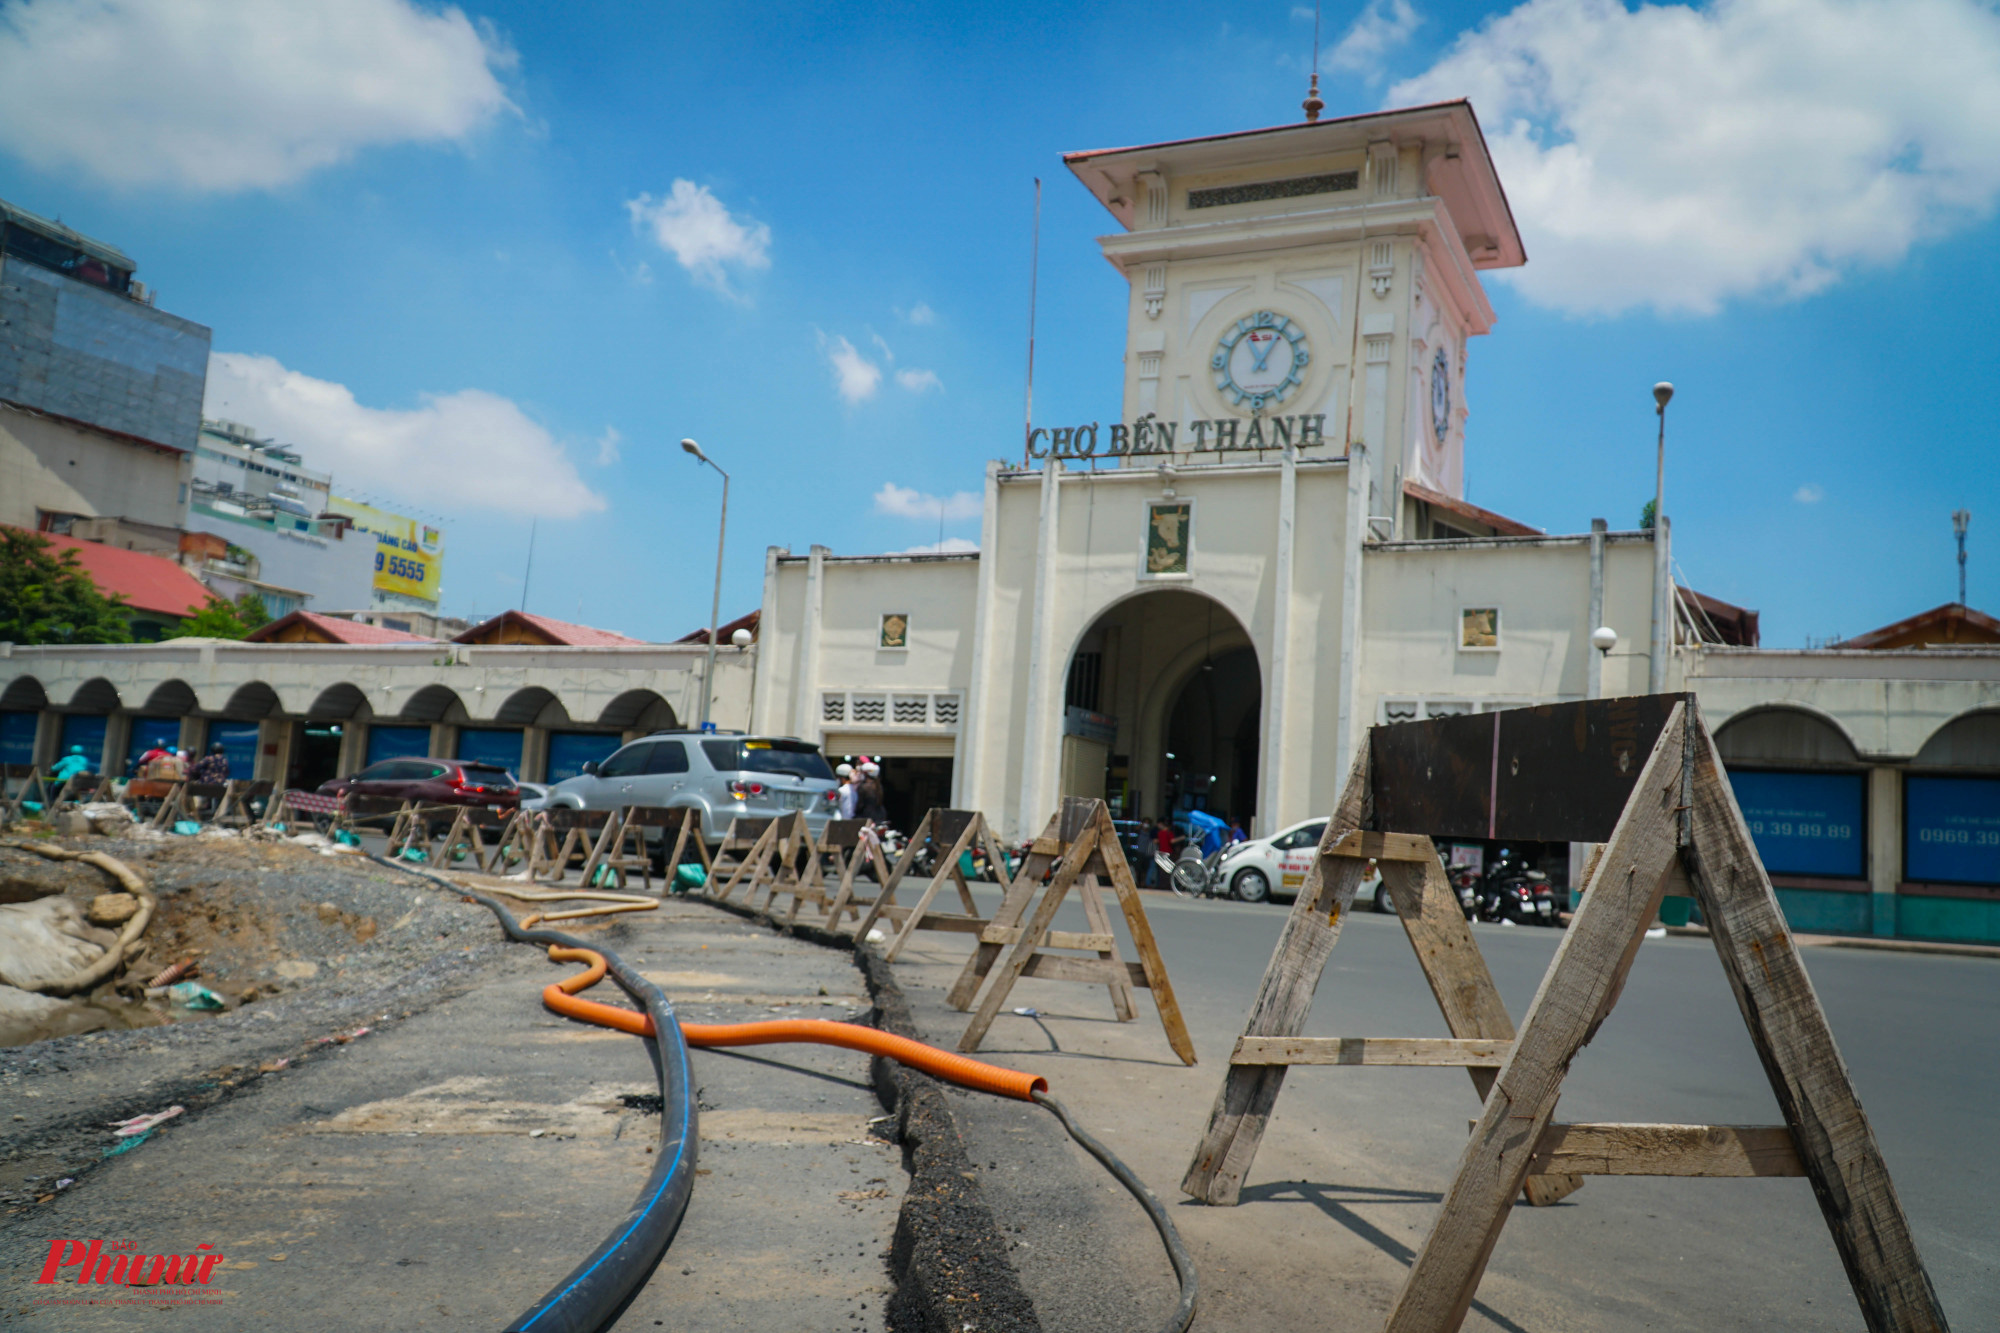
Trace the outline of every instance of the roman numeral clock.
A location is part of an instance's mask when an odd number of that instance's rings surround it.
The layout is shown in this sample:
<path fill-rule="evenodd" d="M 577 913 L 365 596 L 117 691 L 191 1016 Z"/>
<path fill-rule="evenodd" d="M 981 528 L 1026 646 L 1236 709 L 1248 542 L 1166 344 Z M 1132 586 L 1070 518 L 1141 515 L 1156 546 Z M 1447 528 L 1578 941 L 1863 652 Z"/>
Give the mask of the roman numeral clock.
<path fill-rule="evenodd" d="M 1235 406 L 1247 406 L 1254 411 L 1273 403 L 1282 403 L 1300 384 L 1310 359 L 1309 345 L 1302 328 L 1288 318 L 1270 311 L 1259 311 L 1232 324 L 1222 332 L 1211 360 L 1216 389 Z"/>

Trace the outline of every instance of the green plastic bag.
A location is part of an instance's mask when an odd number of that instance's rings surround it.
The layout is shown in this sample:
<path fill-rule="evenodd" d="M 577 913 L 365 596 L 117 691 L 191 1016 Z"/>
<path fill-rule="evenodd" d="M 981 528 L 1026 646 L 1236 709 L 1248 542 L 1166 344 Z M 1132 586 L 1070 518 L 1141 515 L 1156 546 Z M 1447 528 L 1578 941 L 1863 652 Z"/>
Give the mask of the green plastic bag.
<path fill-rule="evenodd" d="M 361 840 L 358 834 L 350 830 L 334 830 L 333 840 L 340 845 L 357 847 L 361 845 Z"/>
<path fill-rule="evenodd" d="M 177 820 L 173 825 L 173 832 L 178 835 L 191 836 L 198 835 L 202 827 L 198 821 L 190 820 Z"/>
<path fill-rule="evenodd" d="M 168 987 L 168 995 L 173 1002 L 194 1010 L 207 1011 L 219 1011 L 225 1008 L 224 1001 L 214 992 L 194 982 L 181 982 Z"/>
<path fill-rule="evenodd" d="M 427 854 L 422 848 L 406 847 L 400 854 L 401 858 L 413 862 L 421 863 L 427 861 Z"/>
<path fill-rule="evenodd" d="M 701 887 L 707 883 L 707 875 L 705 867 L 698 863 L 682 863 L 675 868 L 673 878 L 676 886 L 683 889 L 692 889 Z"/>

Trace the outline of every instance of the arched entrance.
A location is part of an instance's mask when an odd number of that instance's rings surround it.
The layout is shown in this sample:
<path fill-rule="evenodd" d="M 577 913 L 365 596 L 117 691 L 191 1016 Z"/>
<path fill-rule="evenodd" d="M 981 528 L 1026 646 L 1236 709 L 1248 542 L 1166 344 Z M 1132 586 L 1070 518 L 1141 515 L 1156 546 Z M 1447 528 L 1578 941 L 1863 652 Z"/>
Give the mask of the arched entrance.
<path fill-rule="evenodd" d="M 1061 778 L 1063 794 L 1105 798 L 1116 817 L 1135 819 L 1194 807 L 1250 823 L 1255 816 L 1262 726 L 1261 669 L 1248 633 L 1228 610 L 1208 596 L 1183 589 L 1160 589 L 1132 596 L 1104 611 L 1083 634 L 1071 656 L 1066 679 Z"/>

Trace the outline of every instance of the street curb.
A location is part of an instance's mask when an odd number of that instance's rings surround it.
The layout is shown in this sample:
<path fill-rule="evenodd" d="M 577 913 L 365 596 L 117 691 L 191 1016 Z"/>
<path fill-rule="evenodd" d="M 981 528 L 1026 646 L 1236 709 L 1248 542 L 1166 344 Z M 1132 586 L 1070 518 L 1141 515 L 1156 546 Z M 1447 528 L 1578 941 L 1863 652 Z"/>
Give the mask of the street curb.
<path fill-rule="evenodd" d="M 1007 1255 L 1009 1247 L 985 1201 L 942 1084 L 933 1077 L 879 1056 L 871 1060 L 871 1077 L 884 1108 L 895 1116 L 895 1139 L 902 1145 L 909 1182 L 892 1243 L 889 1268 L 897 1286 L 886 1309 L 890 1333 L 1042 1333 L 1039 1318 Z M 874 1008 L 873 1026 L 900 1036 L 923 1041 L 888 963 L 870 945 L 810 924 L 781 928 L 765 914 L 744 906 L 689 894 L 689 898 L 813 944 L 849 953 L 864 977 Z"/>
<path fill-rule="evenodd" d="M 1794 941 L 1800 947 L 1828 947 L 1876 951 L 2000 959 L 2000 946 L 1992 946 L 1916 940 L 1911 939 L 1795 934 Z M 1691 925 L 1680 927 L 1666 927 L 1670 936 L 1710 939 L 1709 929 Z"/>

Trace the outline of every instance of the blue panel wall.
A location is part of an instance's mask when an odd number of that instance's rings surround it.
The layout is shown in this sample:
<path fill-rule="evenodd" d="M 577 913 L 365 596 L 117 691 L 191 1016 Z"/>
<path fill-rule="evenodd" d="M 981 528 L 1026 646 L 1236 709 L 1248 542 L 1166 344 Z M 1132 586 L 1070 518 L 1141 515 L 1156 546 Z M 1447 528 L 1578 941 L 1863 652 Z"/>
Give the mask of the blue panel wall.
<path fill-rule="evenodd" d="M 1811 934 L 1870 934 L 1872 927 L 1872 895 L 1868 893 L 1802 889 L 1776 886 L 1776 894 L 1787 922 L 1794 931 Z"/>
<path fill-rule="evenodd" d="M 229 777 L 234 780 L 249 780 L 255 776 L 259 742 L 259 725 L 254 722 L 230 722 L 216 721 L 209 726 L 208 744 L 221 743 L 229 763 Z"/>
<path fill-rule="evenodd" d="M 0 712 L 0 763 L 26 765 L 33 762 L 33 749 L 38 727 L 39 715 L 34 712 Z"/>
<path fill-rule="evenodd" d="M 68 714 L 63 717 L 58 758 L 69 754 L 73 746 L 80 746 L 84 755 L 89 761 L 90 771 L 97 772 L 101 763 L 108 722 L 106 715 Z"/>
<path fill-rule="evenodd" d="M 429 753 L 431 730 L 428 726 L 375 726 L 369 730 L 366 762 L 371 765 L 386 759 L 404 757 L 427 757 Z"/>
<path fill-rule="evenodd" d="M 1911 881 L 2000 885 L 2000 779 L 1909 776 L 1905 786 L 1905 877 Z"/>
<path fill-rule="evenodd" d="M 518 778 L 523 748 L 523 733 L 516 729 L 478 728 L 464 728 L 459 731 L 456 758 L 463 760 L 492 764 L 503 768 Z"/>
<path fill-rule="evenodd" d="M 1965 899 L 1902 894 L 1897 897 L 1898 935 L 1911 938 L 1984 944 L 2000 944 L 2000 899 Z"/>
<path fill-rule="evenodd" d="M 550 784 L 581 775 L 583 764 L 588 761 L 601 762 L 618 749 L 622 742 L 618 734 L 576 732 L 554 732 L 550 734 L 547 779 Z"/>
<path fill-rule="evenodd" d="M 181 721 L 179 717 L 141 717 L 131 718 L 131 734 L 126 757 L 127 771 L 132 770 L 141 755 L 156 747 L 172 749 L 178 746 Z"/>
<path fill-rule="evenodd" d="M 1728 775 L 1758 851 L 1768 873 L 1848 878 L 1865 878 L 1865 774 L 1855 773 L 1731 771 Z"/>

